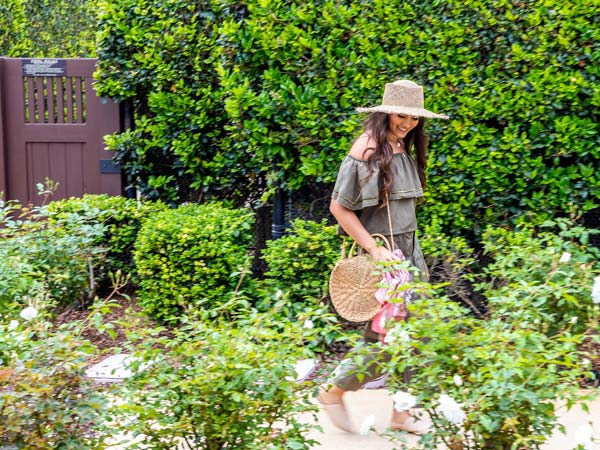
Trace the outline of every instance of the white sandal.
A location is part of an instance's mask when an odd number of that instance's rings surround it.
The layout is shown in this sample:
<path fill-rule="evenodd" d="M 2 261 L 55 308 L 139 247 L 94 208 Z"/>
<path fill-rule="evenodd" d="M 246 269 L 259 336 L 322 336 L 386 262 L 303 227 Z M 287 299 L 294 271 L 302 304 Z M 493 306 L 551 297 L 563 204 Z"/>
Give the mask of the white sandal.
<path fill-rule="evenodd" d="M 323 409 L 327 414 L 330 420 L 336 427 L 340 429 L 348 432 L 352 432 L 352 426 L 346 409 L 343 403 L 324 403 L 319 393 L 317 399 Z"/>
<path fill-rule="evenodd" d="M 421 420 L 417 419 L 411 415 L 408 419 L 401 423 L 391 424 L 390 428 L 394 431 L 403 431 L 417 435 L 422 435 L 430 431 L 431 427 L 431 423 L 426 420 Z"/>

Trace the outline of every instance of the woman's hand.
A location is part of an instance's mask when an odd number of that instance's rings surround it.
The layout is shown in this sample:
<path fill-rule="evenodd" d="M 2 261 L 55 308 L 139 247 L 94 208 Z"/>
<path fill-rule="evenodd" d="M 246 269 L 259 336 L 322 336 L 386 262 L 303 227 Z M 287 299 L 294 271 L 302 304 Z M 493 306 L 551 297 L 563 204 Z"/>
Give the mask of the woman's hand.
<path fill-rule="evenodd" d="M 400 258 L 394 254 L 384 246 L 376 246 L 368 252 L 375 261 L 400 261 Z"/>
<path fill-rule="evenodd" d="M 364 227 L 358 218 L 355 212 L 345 207 L 332 198 L 330 206 L 330 210 L 338 222 L 348 235 L 356 241 L 358 245 L 368 252 L 375 261 L 396 261 L 400 259 L 384 246 L 378 246 L 376 241 Z"/>

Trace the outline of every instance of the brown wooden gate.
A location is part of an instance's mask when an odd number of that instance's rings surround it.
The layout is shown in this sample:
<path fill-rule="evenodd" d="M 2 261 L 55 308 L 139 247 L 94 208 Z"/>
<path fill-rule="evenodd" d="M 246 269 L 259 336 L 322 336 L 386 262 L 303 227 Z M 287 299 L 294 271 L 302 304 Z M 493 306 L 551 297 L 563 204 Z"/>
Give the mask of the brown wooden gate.
<path fill-rule="evenodd" d="M 0 191 L 4 191 L 4 199 L 17 200 L 25 204 L 39 204 L 41 200 L 37 194 L 36 184 L 44 182 L 48 178 L 60 184 L 52 199 L 78 197 L 85 193 L 97 194 L 122 195 L 121 172 L 111 162 L 112 153 L 104 149 L 103 136 L 118 131 L 120 126 L 119 106 L 112 101 L 99 98 L 95 93 L 92 75 L 95 69 L 96 59 L 36 59 L 0 58 Z"/>

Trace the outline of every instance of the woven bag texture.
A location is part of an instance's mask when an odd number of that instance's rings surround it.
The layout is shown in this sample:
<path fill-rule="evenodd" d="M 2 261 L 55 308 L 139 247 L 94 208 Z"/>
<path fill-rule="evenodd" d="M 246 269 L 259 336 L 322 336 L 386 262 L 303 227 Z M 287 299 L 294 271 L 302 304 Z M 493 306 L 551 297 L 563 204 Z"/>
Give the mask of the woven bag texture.
<path fill-rule="evenodd" d="M 341 259 L 331 272 L 329 283 L 329 291 L 332 304 L 338 314 L 343 318 L 352 322 L 364 322 L 373 318 L 381 306 L 374 296 L 381 278 L 381 274 L 375 275 L 376 265 L 368 255 L 358 255 Z"/>

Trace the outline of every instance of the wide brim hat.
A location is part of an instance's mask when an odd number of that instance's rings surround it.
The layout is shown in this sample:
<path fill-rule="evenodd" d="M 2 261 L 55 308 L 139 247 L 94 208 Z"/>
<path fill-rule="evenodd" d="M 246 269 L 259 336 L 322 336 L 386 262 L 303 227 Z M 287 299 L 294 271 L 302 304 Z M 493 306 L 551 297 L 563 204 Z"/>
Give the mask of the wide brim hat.
<path fill-rule="evenodd" d="M 399 80 L 392 83 L 386 83 L 381 105 L 370 107 L 360 107 L 356 108 L 356 112 L 382 112 L 390 114 L 405 114 L 424 118 L 441 119 L 450 119 L 447 115 L 435 113 L 424 108 L 424 98 L 423 87 L 409 80 Z"/>

